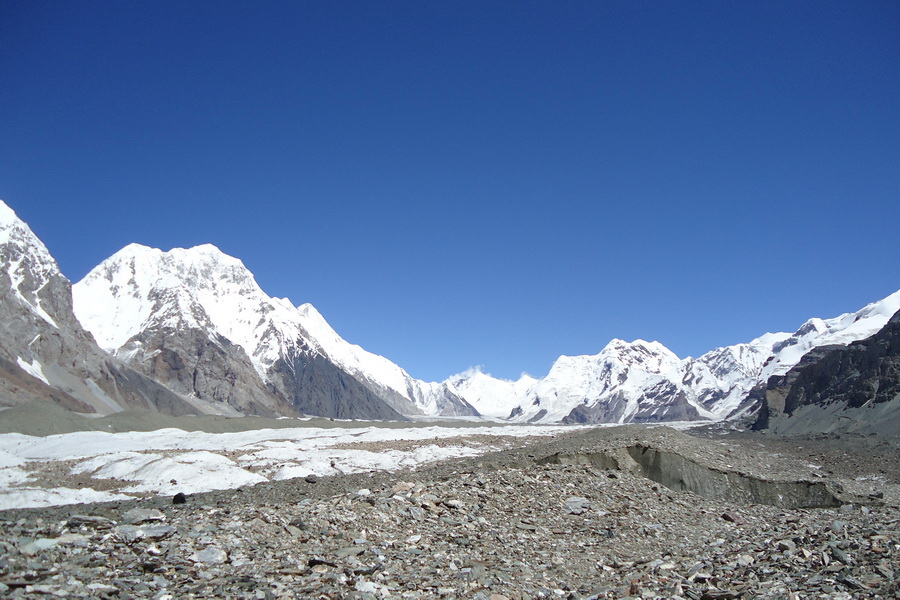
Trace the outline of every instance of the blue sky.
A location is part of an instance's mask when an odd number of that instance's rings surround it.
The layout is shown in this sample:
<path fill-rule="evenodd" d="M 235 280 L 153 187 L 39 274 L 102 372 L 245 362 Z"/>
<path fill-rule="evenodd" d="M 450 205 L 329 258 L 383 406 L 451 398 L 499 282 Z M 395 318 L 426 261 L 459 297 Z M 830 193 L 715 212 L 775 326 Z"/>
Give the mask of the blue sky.
<path fill-rule="evenodd" d="M 243 260 L 267 293 L 314 304 L 345 338 L 397 362 L 417 378 L 440 379 L 477 364 L 496 376 L 544 375 L 559 354 L 598 353 L 611 338 L 659 340 L 682 357 L 750 339 L 767 331 L 796 329 L 806 318 L 851 312 L 900 288 L 900 5 L 895 2 L 71 2 L 0 1 L 0 196 L 38 233 L 73 282 L 130 241 L 166 249 L 210 242 Z"/>

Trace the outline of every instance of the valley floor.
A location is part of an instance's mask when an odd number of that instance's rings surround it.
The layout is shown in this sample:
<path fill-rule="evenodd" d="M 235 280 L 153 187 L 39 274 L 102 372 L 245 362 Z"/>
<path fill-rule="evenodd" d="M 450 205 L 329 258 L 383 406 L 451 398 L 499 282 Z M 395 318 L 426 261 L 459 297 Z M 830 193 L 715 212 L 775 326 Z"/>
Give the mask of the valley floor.
<path fill-rule="evenodd" d="M 796 439 L 710 430 L 679 433 L 669 428 L 627 427 L 556 432 L 552 438 L 507 438 L 498 451 L 389 472 L 381 471 L 283 480 L 188 496 L 185 503 L 173 504 L 171 496 L 0 512 L 0 594 L 8 597 L 185 598 L 475 598 L 683 598 L 697 600 L 768 598 L 895 598 L 900 592 L 900 460 L 896 444 L 881 439 L 827 436 Z M 627 456 L 641 457 L 636 448 L 656 449 L 680 460 L 663 464 L 682 465 L 681 481 L 693 478 L 701 494 L 674 490 L 646 477 Z M 753 482 L 748 489 L 780 506 L 715 498 L 716 477 Z M 770 490 L 827 488 L 838 506 L 827 508 L 798 507 L 802 494 L 771 494 Z M 355 440 L 374 453 L 416 449 L 421 440 Z"/>

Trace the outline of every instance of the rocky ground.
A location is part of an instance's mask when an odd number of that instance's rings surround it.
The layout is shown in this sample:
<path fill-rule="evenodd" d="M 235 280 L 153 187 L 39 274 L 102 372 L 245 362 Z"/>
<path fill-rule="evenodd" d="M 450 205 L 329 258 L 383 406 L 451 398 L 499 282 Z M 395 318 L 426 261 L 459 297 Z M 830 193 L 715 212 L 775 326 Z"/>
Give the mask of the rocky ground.
<path fill-rule="evenodd" d="M 476 458 L 450 461 L 413 471 L 292 480 L 189 497 L 177 505 L 172 498 L 0 512 L 0 595 L 5 597 L 184 598 L 482 598 L 680 598 L 698 600 L 769 598 L 896 598 L 900 593 L 900 456 L 895 445 L 874 439 L 824 437 L 789 440 L 760 435 L 710 431 L 687 435 L 668 430 L 627 427 L 572 434 Z M 652 473 L 629 459 L 628 448 L 654 448 L 681 459 L 659 464 L 686 468 L 672 480 L 714 497 L 718 478 L 747 483 L 747 490 L 780 506 L 721 499 L 670 489 L 644 475 Z M 791 508 L 790 489 L 825 488 L 838 505 L 830 508 Z"/>

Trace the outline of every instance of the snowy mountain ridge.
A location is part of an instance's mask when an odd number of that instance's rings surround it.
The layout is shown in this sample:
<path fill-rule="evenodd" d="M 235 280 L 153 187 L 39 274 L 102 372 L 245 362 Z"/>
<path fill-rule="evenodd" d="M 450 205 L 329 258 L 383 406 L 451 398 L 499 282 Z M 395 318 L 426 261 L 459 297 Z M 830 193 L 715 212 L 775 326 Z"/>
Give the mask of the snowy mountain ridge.
<path fill-rule="evenodd" d="M 844 344 L 868 337 L 879 331 L 900 308 L 900 295 L 898 291 L 855 312 L 828 319 L 811 318 L 794 333 L 768 333 L 749 342 L 715 349 L 697 358 L 680 358 L 659 342 L 613 340 L 597 355 L 561 356 L 552 366 L 547 376 L 528 385 L 490 378 L 482 373 L 462 374 L 449 380 L 467 401 L 477 407 L 485 401 L 474 396 L 481 390 L 487 390 L 501 398 L 503 407 L 513 406 L 510 418 L 517 421 L 544 422 L 619 422 L 711 419 L 719 420 L 741 416 L 759 408 L 748 401 L 748 395 L 755 386 L 765 383 L 770 376 L 785 373 L 811 349 L 825 345 Z M 476 387 L 465 380 L 474 377 L 481 379 Z"/>
<path fill-rule="evenodd" d="M 306 346 L 344 369 L 403 415 L 474 414 L 525 422 L 616 422 L 686 420 L 719 420 L 752 412 L 757 406 L 747 402 L 748 393 L 772 375 L 788 371 L 809 349 L 826 344 L 847 343 L 875 333 L 900 306 L 900 291 L 859 311 L 828 319 L 810 319 L 794 333 L 769 333 L 748 342 L 716 349 L 698 358 L 680 358 L 659 342 L 612 340 L 596 355 L 561 356 L 542 379 L 524 376 L 516 381 L 499 380 L 475 368 L 441 382 L 425 382 L 414 378 L 387 358 L 370 353 L 340 337 L 311 303 L 295 306 L 288 300 L 266 296 L 242 262 L 210 245 L 164 251 L 132 244 L 106 260 L 74 287 L 76 314 L 104 348 L 127 360 L 138 347 L 127 342 L 149 328 L 192 327 L 207 331 L 243 349 L 261 378 L 270 382 L 273 364 Z"/>
<path fill-rule="evenodd" d="M 73 288 L 45 246 L 12 209 L 0 201 L 0 330 L 0 390 L 7 390 L 6 404 L 48 397 L 69 408 L 107 413 L 134 407 L 180 414 L 196 411 L 235 415 L 245 414 L 280 415 L 315 414 L 345 418 L 389 419 L 423 415 L 486 416 L 514 421 L 575 423 L 730 419 L 755 412 L 759 400 L 751 392 L 774 375 L 785 374 L 813 347 L 853 342 L 878 332 L 900 308 L 900 291 L 857 311 L 829 319 L 811 318 L 794 333 L 768 333 L 749 342 L 715 349 L 697 358 L 680 358 L 659 342 L 611 340 L 597 355 L 561 356 L 542 379 L 524 375 L 516 381 L 498 380 L 476 367 L 437 383 L 415 379 L 398 365 L 343 339 L 311 304 L 294 305 L 289 299 L 267 296 L 242 262 L 211 245 L 165 251 L 131 243 L 95 268 Z"/>

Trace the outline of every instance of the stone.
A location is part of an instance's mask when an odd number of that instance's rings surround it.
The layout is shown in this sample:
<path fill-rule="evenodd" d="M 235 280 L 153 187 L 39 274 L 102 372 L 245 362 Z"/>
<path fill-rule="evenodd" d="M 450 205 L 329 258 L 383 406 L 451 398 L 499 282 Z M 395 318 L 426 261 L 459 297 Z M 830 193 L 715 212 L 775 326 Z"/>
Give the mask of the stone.
<path fill-rule="evenodd" d="M 744 521 L 739 514 L 733 511 L 725 511 L 720 517 L 726 521 L 731 522 L 739 525 L 744 524 Z"/>
<path fill-rule="evenodd" d="M 837 560 L 845 565 L 850 565 L 854 564 L 851 556 L 843 550 L 836 545 L 832 545 L 830 549 L 831 549 L 831 555 Z"/>
<path fill-rule="evenodd" d="M 574 496 L 567 498 L 564 502 L 564 506 L 567 512 L 571 514 L 578 515 L 582 514 L 591 509 L 591 503 L 588 499 L 581 497 Z"/>
<path fill-rule="evenodd" d="M 196 562 L 207 564 L 223 564 L 227 562 L 228 556 L 226 552 L 220 548 L 214 546 L 210 546 L 202 550 L 196 551 L 191 558 Z"/>
<path fill-rule="evenodd" d="M 185 504 L 187 500 L 186 494 L 179 492 L 173 496 L 172 501 L 173 505 Z"/>
<path fill-rule="evenodd" d="M 20 551 L 27 555 L 34 555 L 42 551 L 54 546 L 59 542 L 54 538 L 40 538 L 21 546 Z"/>
<path fill-rule="evenodd" d="M 109 528 L 115 525 L 115 521 L 101 516 L 91 515 L 83 515 L 77 514 L 70 517 L 66 523 L 70 526 L 79 526 L 83 525 L 95 528 Z"/>
<path fill-rule="evenodd" d="M 776 546 L 779 551 L 786 552 L 795 552 L 797 548 L 795 543 L 791 540 L 784 539 L 776 541 Z"/>
<path fill-rule="evenodd" d="M 755 560 L 752 556 L 745 554 L 739 555 L 737 561 L 740 566 L 745 567 L 751 566 L 755 561 Z"/>
<path fill-rule="evenodd" d="M 134 508 L 129 510 L 123 515 L 122 519 L 124 523 L 133 525 L 151 521 L 158 521 L 165 520 L 166 516 L 161 511 L 154 509 L 138 508 Z"/>

